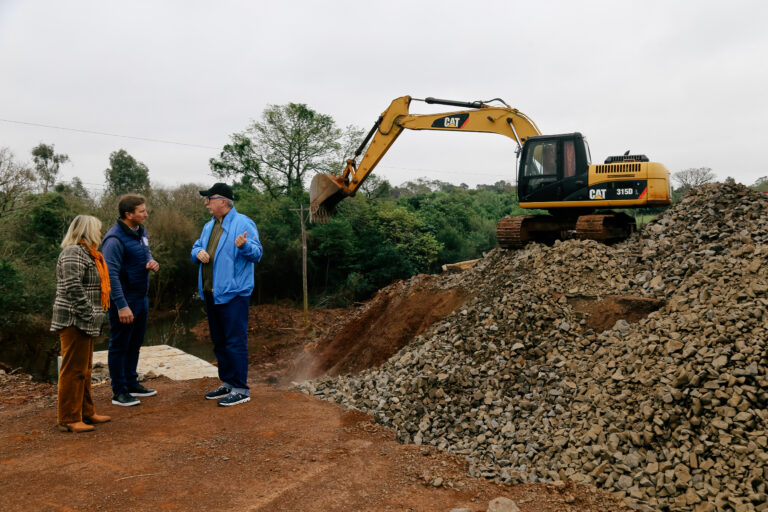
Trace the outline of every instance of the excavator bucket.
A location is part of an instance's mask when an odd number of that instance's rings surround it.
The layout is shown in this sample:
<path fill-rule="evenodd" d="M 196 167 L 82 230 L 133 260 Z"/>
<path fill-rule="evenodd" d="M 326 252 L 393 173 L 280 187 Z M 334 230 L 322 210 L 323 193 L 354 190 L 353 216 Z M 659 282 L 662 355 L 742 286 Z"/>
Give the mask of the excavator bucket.
<path fill-rule="evenodd" d="M 321 223 L 328 222 L 330 216 L 335 210 L 336 205 L 342 200 L 350 195 L 348 191 L 347 186 L 341 177 L 329 174 L 316 174 L 310 185 L 310 222 Z"/>

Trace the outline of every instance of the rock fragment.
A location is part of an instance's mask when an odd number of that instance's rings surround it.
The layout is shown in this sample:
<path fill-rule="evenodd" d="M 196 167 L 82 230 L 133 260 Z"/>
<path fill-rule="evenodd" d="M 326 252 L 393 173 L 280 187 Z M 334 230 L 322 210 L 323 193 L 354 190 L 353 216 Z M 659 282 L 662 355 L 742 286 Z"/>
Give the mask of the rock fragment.
<path fill-rule="evenodd" d="M 768 312 L 768 196 L 732 183 L 700 186 L 628 240 L 616 246 L 573 240 L 549 246 L 533 245 L 517 251 L 494 250 L 469 270 L 441 277 L 443 287 L 459 286 L 476 291 L 474 298 L 423 333 L 383 365 L 352 375 L 320 379 L 300 385 L 305 392 L 374 414 L 376 421 L 395 428 L 400 441 L 435 447 L 466 456 L 471 475 L 507 482 L 571 481 L 590 484 L 624 497 L 640 510 L 768 510 Z M 585 326 L 600 310 L 584 313 L 573 306 L 574 301 L 611 295 L 629 295 L 655 300 L 659 308 L 640 319 L 617 318 L 600 333 Z"/>

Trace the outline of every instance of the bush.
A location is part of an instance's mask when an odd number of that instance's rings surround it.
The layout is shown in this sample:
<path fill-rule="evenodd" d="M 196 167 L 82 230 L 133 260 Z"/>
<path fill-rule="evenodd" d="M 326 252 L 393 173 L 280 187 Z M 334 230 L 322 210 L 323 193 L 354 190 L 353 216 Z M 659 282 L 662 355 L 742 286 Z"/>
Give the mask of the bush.
<path fill-rule="evenodd" d="M 3 314 L 0 318 L 0 329 L 10 328 L 14 327 L 22 313 L 26 311 L 26 301 L 24 295 L 24 285 L 21 275 L 12 263 L 8 261 L 0 261 L 0 310 Z"/>

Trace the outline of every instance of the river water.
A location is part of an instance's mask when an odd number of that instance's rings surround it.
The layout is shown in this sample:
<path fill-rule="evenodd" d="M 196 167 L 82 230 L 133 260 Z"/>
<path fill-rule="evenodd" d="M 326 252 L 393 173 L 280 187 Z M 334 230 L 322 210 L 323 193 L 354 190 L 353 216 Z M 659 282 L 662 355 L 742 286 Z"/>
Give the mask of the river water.
<path fill-rule="evenodd" d="M 144 346 L 159 345 L 173 346 L 207 361 L 214 361 L 213 347 L 206 329 L 200 339 L 191 332 L 192 328 L 205 318 L 204 308 L 201 302 L 195 301 L 188 309 L 158 314 L 150 312 Z M 17 344 L 0 346 L 0 361 L 14 369 L 19 367 L 25 372 L 30 374 L 37 380 L 55 382 L 57 378 L 57 357 L 60 351 L 58 337 L 55 333 L 43 332 L 39 338 L 26 340 Z M 109 340 L 109 328 L 106 324 L 103 334 L 96 339 L 94 351 L 108 350 Z"/>

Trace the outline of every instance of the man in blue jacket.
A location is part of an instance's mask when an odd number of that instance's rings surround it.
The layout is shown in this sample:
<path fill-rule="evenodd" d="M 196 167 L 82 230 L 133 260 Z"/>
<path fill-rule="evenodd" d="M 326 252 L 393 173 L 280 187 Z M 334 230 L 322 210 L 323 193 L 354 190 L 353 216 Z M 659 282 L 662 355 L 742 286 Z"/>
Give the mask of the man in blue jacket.
<path fill-rule="evenodd" d="M 160 266 L 151 255 L 148 236 L 143 226 L 148 216 L 144 197 L 136 194 L 126 194 L 120 198 L 118 208 L 120 217 L 103 238 L 102 251 L 109 270 L 111 293 L 111 306 L 109 311 L 110 339 L 108 354 L 108 363 L 113 393 L 112 403 L 121 406 L 133 406 L 141 403 L 136 397 L 155 396 L 156 390 L 148 389 L 138 383 L 137 364 L 147 325 L 148 307 L 149 271 L 157 272 Z"/>
<path fill-rule="evenodd" d="M 248 361 L 247 340 L 248 316 L 250 296 L 254 286 L 254 263 L 261 260 L 262 248 L 255 223 L 248 217 L 237 212 L 234 207 L 232 189 L 224 183 L 216 183 L 210 189 L 200 191 L 206 206 L 213 218 L 204 226 L 200 238 L 195 242 L 191 252 L 191 260 L 199 265 L 198 280 L 199 292 L 205 303 L 211 337 L 218 364 L 218 372 L 222 386 L 204 395 L 206 399 L 217 400 L 219 406 L 232 406 L 250 401 L 250 391 L 247 383 Z"/>

